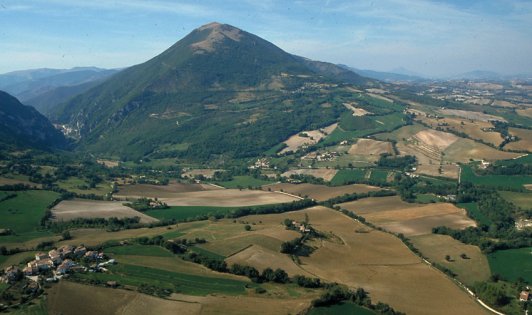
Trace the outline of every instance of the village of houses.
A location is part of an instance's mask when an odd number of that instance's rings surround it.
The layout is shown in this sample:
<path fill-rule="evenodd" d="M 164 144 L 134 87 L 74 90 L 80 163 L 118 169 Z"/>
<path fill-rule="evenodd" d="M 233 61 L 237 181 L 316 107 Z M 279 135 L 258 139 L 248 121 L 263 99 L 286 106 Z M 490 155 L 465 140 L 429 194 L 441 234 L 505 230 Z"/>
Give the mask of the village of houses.
<path fill-rule="evenodd" d="M 117 262 L 113 259 L 106 260 L 106 255 L 102 252 L 87 250 L 86 246 L 80 245 L 76 247 L 70 245 L 65 245 L 47 252 L 40 252 L 35 254 L 35 259 L 28 262 L 22 270 L 16 266 L 12 266 L 8 267 L 4 270 L 3 281 L 10 284 L 18 281 L 24 276 L 33 282 L 38 282 L 40 278 L 48 282 L 54 282 L 71 273 L 76 272 L 104 272 L 108 270 L 104 267 Z M 91 267 L 85 267 L 81 262 L 89 263 Z"/>

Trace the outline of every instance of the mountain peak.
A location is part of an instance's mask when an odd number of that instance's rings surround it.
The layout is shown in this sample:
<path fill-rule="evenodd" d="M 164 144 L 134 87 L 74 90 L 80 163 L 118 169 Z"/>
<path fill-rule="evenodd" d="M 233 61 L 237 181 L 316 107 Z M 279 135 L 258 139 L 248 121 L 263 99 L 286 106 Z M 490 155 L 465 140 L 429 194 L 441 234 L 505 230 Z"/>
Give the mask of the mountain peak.
<path fill-rule="evenodd" d="M 197 53 L 212 52 L 215 50 L 215 44 L 219 43 L 227 39 L 238 42 L 242 36 L 242 31 L 236 27 L 226 24 L 222 24 L 217 22 L 214 22 L 204 25 L 196 30 L 200 32 L 209 31 L 207 37 L 200 41 L 190 45 L 193 50 Z"/>

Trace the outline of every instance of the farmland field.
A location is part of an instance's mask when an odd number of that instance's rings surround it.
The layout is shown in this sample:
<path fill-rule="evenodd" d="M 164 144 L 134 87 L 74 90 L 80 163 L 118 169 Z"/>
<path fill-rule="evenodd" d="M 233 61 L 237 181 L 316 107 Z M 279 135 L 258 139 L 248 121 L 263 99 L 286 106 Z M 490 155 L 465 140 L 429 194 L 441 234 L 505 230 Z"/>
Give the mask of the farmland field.
<path fill-rule="evenodd" d="M 150 246 L 134 245 L 127 245 L 125 246 L 119 246 L 106 248 L 105 251 L 106 254 L 121 255 L 132 255 L 147 256 L 166 257 L 170 257 L 175 256 L 171 252 L 159 246 L 155 246 L 151 245 Z"/>
<path fill-rule="evenodd" d="M 460 229 L 471 226 L 476 226 L 475 222 L 468 218 L 464 210 L 456 207 L 450 203 L 412 204 L 404 202 L 397 196 L 388 197 L 367 198 L 351 202 L 340 204 L 342 208 L 350 210 L 363 217 L 367 220 L 390 231 L 410 236 L 428 234 L 432 233 L 432 228 L 441 225 Z"/>
<path fill-rule="evenodd" d="M 494 187 L 499 187 L 503 188 L 507 187 L 514 188 L 523 188 L 524 185 L 528 184 L 532 184 L 532 176 L 528 175 L 495 175 L 477 176 L 474 172 L 471 166 L 466 165 L 462 165 L 461 179 L 462 183 L 467 181 L 477 185 L 482 185 Z"/>
<path fill-rule="evenodd" d="M 446 235 L 429 234 L 428 235 L 414 236 L 411 240 L 415 247 L 426 257 L 431 261 L 439 264 L 449 269 L 457 274 L 458 279 L 470 287 L 477 281 L 485 281 L 491 276 L 490 267 L 486 257 L 477 246 L 469 245 L 464 244 Z M 446 254 L 451 257 L 451 262 L 445 259 Z M 461 257 L 462 254 L 466 254 L 467 259 Z"/>
<path fill-rule="evenodd" d="M 95 188 L 89 188 L 89 184 L 86 180 L 79 178 L 75 177 L 71 177 L 66 180 L 58 181 L 57 184 L 59 187 L 68 191 L 80 194 L 93 194 L 102 196 L 112 191 L 111 184 L 107 182 L 98 183 Z"/>
<path fill-rule="evenodd" d="M 514 136 L 517 136 L 520 140 L 516 142 L 510 142 L 503 148 L 511 150 L 516 150 L 532 152 L 532 130 L 517 128 L 509 128 L 509 133 Z"/>
<path fill-rule="evenodd" d="M 371 310 L 357 305 L 352 303 L 341 303 L 343 304 L 332 305 L 334 306 L 324 307 L 312 308 L 308 314 L 311 315 L 374 315 L 378 314 Z"/>
<path fill-rule="evenodd" d="M 321 207 L 315 207 L 306 210 L 281 214 L 263 215 L 254 216 L 252 220 L 260 220 L 265 224 L 278 223 L 286 217 L 297 220 L 303 220 L 306 213 L 314 229 L 332 233 L 332 237 L 308 243 L 317 248 L 309 257 L 300 257 L 301 267 L 306 271 L 330 282 L 337 282 L 353 287 L 362 287 L 370 292 L 372 300 L 387 303 L 396 309 L 411 314 L 485 314 L 482 308 L 478 305 L 443 274 L 426 265 L 395 237 L 389 234 L 371 229 L 336 211 Z M 440 298 L 436 299 L 429 298 L 436 295 Z M 245 217 L 241 219 L 251 219 L 251 217 Z"/>
<path fill-rule="evenodd" d="M 489 218 L 479 211 L 478 206 L 476 203 L 459 203 L 455 205 L 459 206 L 458 207 L 466 209 L 468 214 L 472 218 L 480 224 L 489 226 L 492 222 Z"/>
<path fill-rule="evenodd" d="M 160 198 L 166 198 L 174 196 L 177 193 L 191 192 L 198 191 L 219 189 L 215 187 L 210 185 L 196 184 L 192 184 L 180 183 L 174 182 L 167 185 L 157 185 L 143 184 L 125 185 L 119 186 L 119 192 L 114 195 L 117 197 L 137 197 Z"/>
<path fill-rule="evenodd" d="M 226 188 L 241 188 L 256 187 L 271 183 L 271 181 L 255 178 L 251 176 L 234 176 L 233 180 L 229 181 L 221 182 L 216 182 L 216 184 L 222 186 Z"/>
<path fill-rule="evenodd" d="M 162 201 L 171 206 L 208 206 L 231 207 L 246 206 L 261 205 L 290 202 L 298 199 L 296 198 L 278 193 L 255 190 L 219 189 L 221 190 L 214 190 L 175 194 L 172 198 L 158 198 Z"/>
<path fill-rule="evenodd" d="M 495 274 L 499 274 L 505 279 L 513 281 L 520 277 L 529 283 L 532 282 L 532 248 L 527 248 L 513 249 L 497 251 L 489 254 L 488 258 L 492 273 Z"/>
<path fill-rule="evenodd" d="M 469 139 L 460 138 L 460 139 L 448 147 L 444 152 L 444 161 L 467 163 L 471 159 L 476 160 L 480 160 L 482 159 L 490 161 L 509 159 L 519 156 L 521 154 L 500 151 L 488 146 Z"/>
<path fill-rule="evenodd" d="M 352 182 L 361 181 L 365 180 L 366 170 L 364 169 L 343 169 L 338 171 L 338 172 L 335 176 L 331 181 L 331 185 L 332 184 L 336 186 L 340 185 L 344 185 L 347 183 Z"/>
<path fill-rule="evenodd" d="M 394 153 L 392 145 L 390 142 L 378 141 L 370 139 L 358 139 L 356 143 L 352 145 L 348 152 L 351 155 L 374 156 L 375 160 L 377 160 L 381 154 L 387 153 L 392 154 Z"/>
<path fill-rule="evenodd" d="M 123 205 L 122 202 L 111 202 L 91 200 L 64 200 L 54 207 L 52 210 L 53 219 L 57 221 L 66 221 L 78 218 L 109 218 L 113 217 L 122 218 L 127 218 L 140 217 L 140 223 L 149 223 L 157 221 L 156 219 L 133 209 Z"/>
<path fill-rule="evenodd" d="M 524 209 L 532 209 L 532 192 L 517 192 L 503 191 L 499 191 L 499 193 L 503 198 L 519 207 L 523 208 Z"/>
<path fill-rule="evenodd" d="M 356 184 L 341 186 L 327 186 L 304 183 L 300 184 L 281 183 L 277 184 L 263 186 L 263 189 L 270 189 L 276 191 L 282 191 L 303 197 L 307 196 L 318 201 L 323 201 L 338 196 L 355 193 L 367 193 L 365 192 L 380 190 L 380 188 L 378 187 L 361 184 Z"/>
<path fill-rule="evenodd" d="M 247 296 L 239 296 L 235 297 L 229 296 L 192 296 L 180 294 L 174 294 L 168 299 L 163 299 L 128 290 L 114 289 L 84 285 L 67 281 L 63 281 L 53 287 L 48 291 L 47 308 L 48 314 L 80 315 L 99 314 L 156 314 L 165 315 L 176 314 L 176 309 L 180 315 L 194 315 L 231 314 L 235 313 L 240 314 L 266 314 L 299 313 L 308 307 L 312 295 L 307 298 L 278 298 L 267 296 L 263 297 Z"/>
<path fill-rule="evenodd" d="M 117 265 L 109 267 L 110 273 L 76 274 L 76 276 L 84 279 L 88 279 L 104 281 L 116 281 L 124 285 L 139 286 L 143 284 L 153 285 L 162 288 L 175 289 L 184 294 L 199 295 L 205 295 L 213 293 L 221 293 L 227 295 L 236 295 L 245 293 L 246 285 L 252 285 L 247 281 L 194 275 L 177 272 L 173 272 L 159 269 L 125 264 L 121 263 Z"/>
<path fill-rule="evenodd" d="M 59 194 L 50 191 L 36 190 L 29 190 L 25 191 L 16 191 L 17 196 L 0 202 L 0 215 L 2 219 L 0 223 L 0 229 L 12 229 L 17 235 L 0 236 L 1 243 L 33 238 L 50 234 L 45 231 L 40 231 L 40 221 L 44 214 L 47 207 L 60 196 Z"/>
<path fill-rule="evenodd" d="M 208 215 L 208 216 L 217 214 L 224 215 L 230 212 L 239 208 L 240 207 L 226 207 L 204 206 L 175 206 L 165 209 L 159 209 L 149 210 L 145 213 L 150 216 L 161 220 L 168 219 L 174 219 L 180 221 L 196 218 L 196 217 Z"/>

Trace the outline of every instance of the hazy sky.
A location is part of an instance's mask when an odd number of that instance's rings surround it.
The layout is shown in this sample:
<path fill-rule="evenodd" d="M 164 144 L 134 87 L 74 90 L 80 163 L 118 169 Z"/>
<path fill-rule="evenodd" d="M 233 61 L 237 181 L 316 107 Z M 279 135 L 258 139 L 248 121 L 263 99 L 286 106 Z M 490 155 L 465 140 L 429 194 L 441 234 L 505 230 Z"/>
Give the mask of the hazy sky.
<path fill-rule="evenodd" d="M 55 68 L 68 68 L 76 66 L 123 67 L 143 62 L 163 51 L 195 28 L 213 21 L 231 24 L 269 40 L 288 52 L 319 60 L 346 64 L 357 68 L 387 71 L 401 67 L 423 74 L 434 75 L 446 75 L 480 69 L 496 71 L 504 74 L 515 73 L 532 73 L 532 0 L 448 0 L 429 1 L 419 0 L 330 1 L 248 0 L 237 1 L 225 0 L 197 1 L 129 0 L 0 0 L 0 73 L 16 70 L 42 67 Z"/>

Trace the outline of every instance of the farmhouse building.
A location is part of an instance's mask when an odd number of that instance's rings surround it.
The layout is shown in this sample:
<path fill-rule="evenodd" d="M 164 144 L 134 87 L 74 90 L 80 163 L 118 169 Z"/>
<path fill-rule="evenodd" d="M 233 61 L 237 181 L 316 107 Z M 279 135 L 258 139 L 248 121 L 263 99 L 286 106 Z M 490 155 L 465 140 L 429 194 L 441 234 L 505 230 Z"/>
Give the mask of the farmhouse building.
<path fill-rule="evenodd" d="M 11 267 L 7 267 L 4 271 L 5 275 L 3 278 L 6 283 L 11 283 L 15 282 L 20 278 L 22 274 L 20 270 L 17 266 L 9 266 Z"/>
<path fill-rule="evenodd" d="M 530 292 L 528 291 L 522 291 L 520 294 L 519 300 L 523 302 L 525 302 L 529 300 L 530 298 Z"/>

